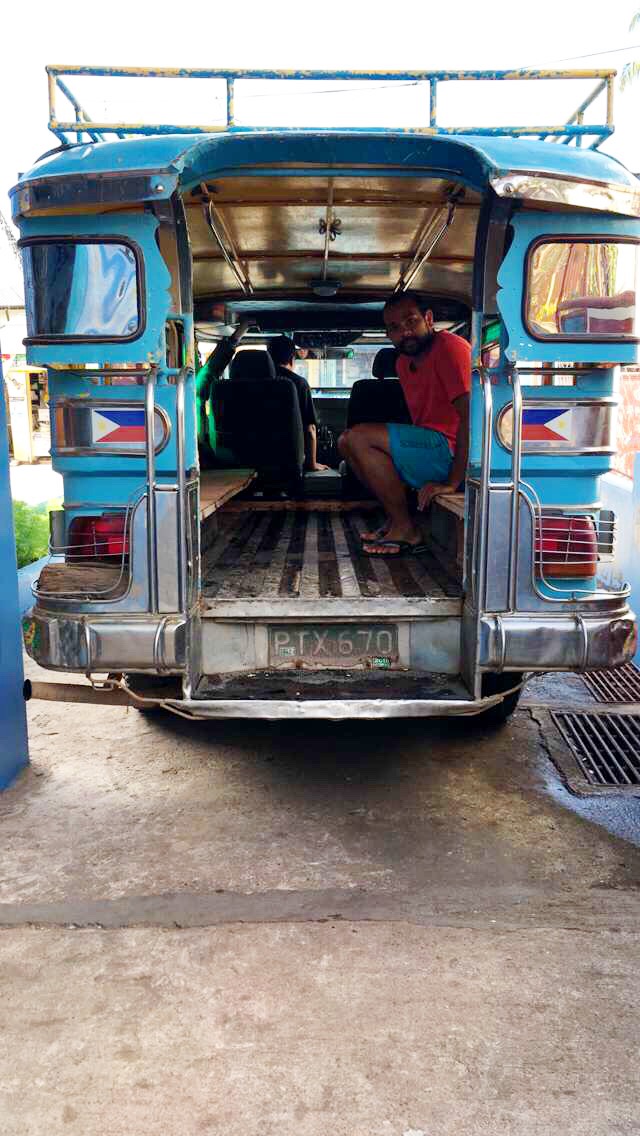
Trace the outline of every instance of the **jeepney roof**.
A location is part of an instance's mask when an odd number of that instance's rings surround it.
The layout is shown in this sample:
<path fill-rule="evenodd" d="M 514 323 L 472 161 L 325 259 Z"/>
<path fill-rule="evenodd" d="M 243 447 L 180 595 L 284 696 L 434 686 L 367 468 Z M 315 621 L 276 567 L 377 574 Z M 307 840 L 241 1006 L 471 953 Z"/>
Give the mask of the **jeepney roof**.
<path fill-rule="evenodd" d="M 117 210 L 129 204 L 161 201 L 179 192 L 184 199 L 192 251 L 194 298 L 206 307 L 210 299 L 239 300 L 254 289 L 261 300 L 308 298 L 310 294 L 324 295 L 325 277 L 342 300 L 379 298 L 410 276 L 413 286 L 440 298 L 442 318 L 453 318 L 460 304 L 470 304 L 475 237 L 483 195 L 491 189 L 504 198 L 553 209 L 580 209 L 640 217 L 640 182 L 617 161 L 596 151 L 523 138 L 440 136 L 418 132 L 362 131 L 232 131 L 215 134 L 149 136 L 75 145 L 43 156 L 13 190 L 14 217 Z M 338 208 L 341 227 L 330 248 L 317 219 Z M 422 256 L 433 227 L 443 223 L 449 207 L 455 211 L 438 235 L 436 255 Z M 224 236 L 211 230 L 210 210 L 222 209 Z M 196 318 L 203 318 L 200 305 L 196 304 Z"/>
<path fill-rule="evenodd" d="M 226 171 L 264 167 L 304 165 L 335 167 L 335 174 L 353 166 L 400 167 L 408 173 L 434 171 L 435 176 L 450 176 L 482 192 L 490 183 L 501 193 L 500 178 L 535 176 L 557 182 L 577 182 L 611 188 L 610 211 L 640 214 L 640 181 L 616 159 L 595 150 L 523 138 L 480 136 L 439 136 L 419 131 L 319 130 L 244 132 L 240 128 L 216 134 L 172 135 L 128 138 L 94 143 L 81 143 L 43 155 L 12 190 L 16 211 L 16 194 L 29 184 L 40 180 L 103 176 L 162 175 L 167 182 L 157 196 L 196 184 L 203 178 L 222 175 Z M 625 210 L 617 207 L 613 194 L 620 189 L 624 197 L 634 195 Z M 521 182 L 507 188 L 506 195 L 521 196 Z M 594 197 L 589 208 L 604 208 Z"/>

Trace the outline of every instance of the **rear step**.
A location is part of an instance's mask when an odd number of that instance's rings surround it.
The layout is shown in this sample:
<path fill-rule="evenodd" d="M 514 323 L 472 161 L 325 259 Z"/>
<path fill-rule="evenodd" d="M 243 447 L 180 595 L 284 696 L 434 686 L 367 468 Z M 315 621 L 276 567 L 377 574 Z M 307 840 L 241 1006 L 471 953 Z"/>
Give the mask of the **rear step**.
<path fill-rule="evenodd" d="M 431 672 L 349 671 L 337 668 L 333 670 L 266 670 L 240 674 L 203 676 L 194 695 L 198 699 L 285 699 L 295 701 L 320 700 L 329 698 L 367 700 L 379 698 L 390 699 L 436 699 L 469 700 L 469 692 L 459 676 Z"/>
<path fill-rule="evenodd" d="M 351 673 L 339 670 L 284 672 L 270 670 L 230 676 L 210 675 L 201 679 L 194 697 L 180 704 L 182 711 L 197 717 L 216 718 L 307 719 L 350 720 L 476 714 L 499 701 L 500 697 L 473 701 L 460 677 L 430 672 Z"/>

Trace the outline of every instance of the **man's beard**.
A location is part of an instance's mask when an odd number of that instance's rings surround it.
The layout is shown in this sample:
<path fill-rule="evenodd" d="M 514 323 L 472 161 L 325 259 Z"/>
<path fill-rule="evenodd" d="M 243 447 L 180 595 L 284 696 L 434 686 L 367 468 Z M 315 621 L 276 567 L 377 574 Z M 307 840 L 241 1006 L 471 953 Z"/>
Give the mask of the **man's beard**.
<path fill-rule="evenodd" d="M 416 356 L 426 349 L 430 342 L 433 336 L 434 332 L 430 332 L 426 335 L 421 337 L 415 336 L 405 336 L 399 345 L 398 350 L 403 354 L 412 356 Z"/>

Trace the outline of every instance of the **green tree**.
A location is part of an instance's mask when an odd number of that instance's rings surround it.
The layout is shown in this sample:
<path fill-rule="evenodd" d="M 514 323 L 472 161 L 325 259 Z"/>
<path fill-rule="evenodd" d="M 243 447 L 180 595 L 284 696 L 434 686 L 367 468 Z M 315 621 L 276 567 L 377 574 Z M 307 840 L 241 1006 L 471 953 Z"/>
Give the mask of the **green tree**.
<path fill-rule="evenodd" d="M 30 506 L 24 502 L 13 500 L 13 515 L 18 569 L 27 565 L 46 555 L 48 550 L 49 532 L 48 508 L 46 504 L 35 507 Z"/>
<path fill-rule="evenodd" d="M 621 91 L 626 88 L 640 76 L 640 61 L 633 61 L 624 65 L 621 73 L 620 84 Z M 628 30 L 633 31 L 640 24 L 640 10 L 634 14 Z"/>

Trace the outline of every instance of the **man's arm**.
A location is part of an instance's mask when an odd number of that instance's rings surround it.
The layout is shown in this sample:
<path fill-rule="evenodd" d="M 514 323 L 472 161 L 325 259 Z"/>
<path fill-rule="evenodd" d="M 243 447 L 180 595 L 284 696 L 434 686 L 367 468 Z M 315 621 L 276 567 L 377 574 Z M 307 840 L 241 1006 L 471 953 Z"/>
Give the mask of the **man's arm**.
<path fill-rule="evenodd" d="M 418 509 L 423 510 L 427 509 L 434 497 L 441 495 L 450 495 L 456 493 L 460 484 L 464 481 L 467 469 L 469 446 L 469 428 L 470 398 L 469 394 L 464 394 L 453 400 L 453 405 L 459 417 L 459 422 L 456 437 L 456 448 L 450 472 L 446 482 L 442 483 L 428 482 L 418 492 Z"/>
<path fill-rule="evenodd" d="M 305 384 L 302 402 L 302 412 L 304 431 L 305 459 L 305 468 L 310 472 L 326 471 L 329 467 L 317 461 L 317 426 L 315 409 L 309 384 L 304 380 Z"/>
<path fill-rule="evenodd" d="M 242 321 L 231 335 L 220 340 L 209 357 L 205 365 L 198 373 L 196 381 L 196 392 L 199 398 L 204 402 L 209 396 L 212 383 L 219 378 L 234 356 L 237 345 L 248 329 L 250 325 L 249 321 Z"/>
<path fill-rule="evenodd" d="M 317 431 L 315 425 L 309 423 L 305 430 L 305 464 L 307 469 L 311 471 L 315 467 L 317 455 Z"/>

